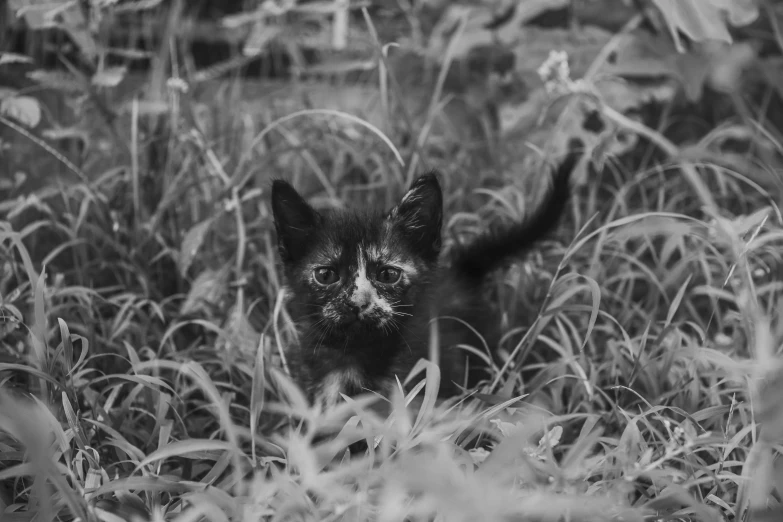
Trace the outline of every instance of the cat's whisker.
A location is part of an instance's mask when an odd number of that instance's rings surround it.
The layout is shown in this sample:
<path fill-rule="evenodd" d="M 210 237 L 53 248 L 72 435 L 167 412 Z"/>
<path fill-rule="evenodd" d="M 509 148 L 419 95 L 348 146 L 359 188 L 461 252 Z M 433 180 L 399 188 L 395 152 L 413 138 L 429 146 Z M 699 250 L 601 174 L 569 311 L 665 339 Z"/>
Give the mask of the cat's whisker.
<path fill-rule="evenodd" d="M 383 329 L 384 334 L 388 335 L 394 332 L 389 324 L 390 321 L 384 321 L 381 325 L 382 331 Z"/>
<path fill-rule="evenodd" d="M 333 325 L 325 317 L 321 317 L 318 321 L 314 322 L 305 336 L 305 338 L 319 336 L 313 349 L 313 353 L 315 354 L 330 331 Z"/>
<path fill-rule="evenodd" d="M 423 342 L 424 338 L 422 336 L 418 335 L 416 331 L 408 327 L 406 324 L 402 323 L 395 319 L 392 319 L 399 332 L 403 330 L 409 334 L 413 338 L 418 342 Z M 404 337 L 402 341 L 405 341 Z M 406 343 L 407 345 L 407 340 Z"/>
<path fill-rule="evenodd" d="M 311 325 L 310 329 L 316 329 L 316 333 L 320 332 L 322 328 L 323 327 L 328 324 L 326 318 L 322 318 L 317 321 Z M 305 336 L 305 337 L 309 336 L 312 332 L 308 332 Z"/>
<path fill-rule="evenodd" d="M 400 330 L 399 325 L 392 319 L 391 318 L 388 324 L 391 333 L 392 330 L 395 331 L 399 332 Z"/>
<path fill-rule="evenodd" d="M 318 346 L 319 348 L 323 346 L 323 342 L 324 342 L 331 332 L 332 328 L 331 324 L 330 326 L 327 326 L 321 338 Z"/>
<path fill-rule="evenodd" d="M 313 354 L 317 356 L 318 347 L 319 349 L 323 342 L 329 334 L 332 328 L 332 324 L 325 324 L 320 330 L 321 334 L 319 337 L 317 342 L 313 350 Z"/>
<path fill-rule="evenodd" d="M 404 325 L 392 319 L 392 323 L 396 328 L 399 333 L 400 329 L 400 328 L 404 328 L 408 330 Z M 401 339 L 408 349 L 409 353 L 413 354 L 414 353 L 412 348 L 405 338 L 404 335 Z"/>
<path fill-rule="evenodd" d="M 415 305 L 411 304 L 400 304 L 401 302 L 399 301 L 395 301 L 397 302 L 390 302 L 389 304 L 393 307 L 412 307 Z"/>

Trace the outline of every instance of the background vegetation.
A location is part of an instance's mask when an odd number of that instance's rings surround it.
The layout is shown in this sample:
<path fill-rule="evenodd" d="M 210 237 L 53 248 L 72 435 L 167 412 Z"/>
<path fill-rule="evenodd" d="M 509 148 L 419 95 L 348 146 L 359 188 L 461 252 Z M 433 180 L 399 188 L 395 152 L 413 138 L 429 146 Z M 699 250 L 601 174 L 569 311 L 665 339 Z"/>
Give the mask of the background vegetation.
<path fill-rule="evenodd" d="M 639 521 L 667 517 L 711 521 L 780 520 L 783 473 L 778 455 L 783 437 L 780 342 L 783 336 L 782 224 L 781 213 L 783 6 L 772 0 L 533 0 L 308 1 L 11 0 L 3 4 L 0 70 L 0 517 L 3 522 L 65 520 L 400 520 Z M 438 368 L 425 364 L 410 379 L 419 386 L 391 398 L 391 417 L 378 414 L 378 397 L 349 400 L 329 412 L 310 407 L 286 377 L 291 325 L 283 306 L 267 196 L 271 177 L 287 176 L 318 205 L 390 205 L 420 171 L 436 167 L 444 176 L 449 241 L 527 212 L 547 185 L 544 166 L 577 136 L 592 152 L 578 168 L 576 195 L 561 233 L 524 261 L 493 277 L 487 295 L 504 330 L 502 367 L 493 366 L 486 384 L 465 399 L 435 404 Z M 351 456 L 347 446 L 363 439 L 371 449 Z"/>

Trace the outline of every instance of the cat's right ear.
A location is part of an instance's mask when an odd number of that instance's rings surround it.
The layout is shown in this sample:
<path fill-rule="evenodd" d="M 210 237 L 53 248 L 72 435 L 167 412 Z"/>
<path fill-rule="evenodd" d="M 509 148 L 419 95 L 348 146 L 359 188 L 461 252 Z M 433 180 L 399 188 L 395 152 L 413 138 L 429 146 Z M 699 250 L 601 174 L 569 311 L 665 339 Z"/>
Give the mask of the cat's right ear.
<path fill-rule="evenodd" d="M 440 251 L 441 245 L 442 212 L 442 194 L 439 182 L 434 172 L 421 176 L 413 183 L 398 205 L 391 210 L 388 217 L 414 246 L 420 254 L 432 259 L 436 259 Z"/>
<path fill-rule="evenodd" d="M 283 261 L 292 261 L 300 258 L 306 250 L 309 241 L 321 217 L 288 182 L 281 180 L 274 180 L 271 193 L 272 208 L 275 226 L 277 232 L 278 246 Z"/>

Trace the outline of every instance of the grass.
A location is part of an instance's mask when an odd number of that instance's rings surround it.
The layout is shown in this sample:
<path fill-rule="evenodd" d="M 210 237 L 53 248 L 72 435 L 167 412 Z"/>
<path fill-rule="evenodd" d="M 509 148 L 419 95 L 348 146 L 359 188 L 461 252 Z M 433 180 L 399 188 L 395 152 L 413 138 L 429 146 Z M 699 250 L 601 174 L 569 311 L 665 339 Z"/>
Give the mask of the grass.
<path fill-rule="evenodd" d="M 699 520 L 774 520 L 780 516 L 778 446 L 783 437 L 780 379 L 782 222 L 768 195 L 740 173 L 712 164 L 662 163 L 646 170 L 612 163 L 578 192 L 563 231 L 525 261 L 492 278 L 487 294 L 506 333 L 497 349 L 508 357 L 490 372 L 486 385 L 464 400 L 434 401 L 440 375 L 436 366 L 421 364 L 408 394 L 350 399 L 326 411 L 309 405 L 286 374 L 285 346 L 292 341 L 292 326 L 283 305 L 267 197 L 269 178 L 283 174 L 321 204 L 390 206 L 411 180 L 411 163 L 441 170 L 445 177 L 449 237 L 481 229 L 488 221 L 513 218 L 531 199 L 506 177 L 516 165 L 489 166 L 457 142 L 415 134 L 409 145 L 363 120 L 325 110 L 306 110 L 261 122 L 247 118 L 228 90 L 214 102 L 209 126 L 135 116 L 128 163 L 119 152 L 115 164 L 51 195 L 4 202 L 5 220 L 0 223 L 0 500 L 3 520 L 243 520 L 422 520 L 639 521 L 656 514 L 690 515 Z M 678 147 L 652 129 L 644 129 L 654 145 L 672 154 Z M 441 77 L 422 128 L 430 129 L 439 109 Z M 194 114 L 196 106 L 175 97 L 169 114 Z M 368 452 L 352 455 L 346 450 L 356 441 L 366 441 Z M 494 145 L 500 165 L 507 158 L 501 144 Z"/>

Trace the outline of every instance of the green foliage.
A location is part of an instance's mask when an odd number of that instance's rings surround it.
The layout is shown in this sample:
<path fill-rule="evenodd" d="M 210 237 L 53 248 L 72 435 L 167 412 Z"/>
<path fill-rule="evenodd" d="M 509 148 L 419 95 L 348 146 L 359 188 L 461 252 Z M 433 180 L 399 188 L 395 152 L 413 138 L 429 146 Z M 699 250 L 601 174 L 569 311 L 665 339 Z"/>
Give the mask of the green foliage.
<path fill-rule="evenodd" d="M 758 18 L 756 4 L 710 0 L 649 3 L 645 14 L 619 0 L 574 3 L 569 25 L 532 25 L 539 16 L 567 2 L 469 2 L 374 3 L 372 13 L 332 2 L 257 2 L 219 20 L 215 33 L 234 35 L 238 55 L 208 70 L 191 70 L 186 56 L 170 54 L 194 24 L 162 1 L 9 2 L 31 29 L 63 31 L 77 50 L 78 64 L 65 59 L 62 70 L 39 69 L 34 56 L 0 52 L 0 73 L 24 65 L 26 85 L 0 89 L 1 154 L 9 174 L 0 186 L 0 519 L 108 521 L 409 520 L 642 521 L 669 514 L 699 520 L 776 520 L 780 517 L 781 365 L 783 274 L 779 123 L 767 108 L 781 95 L 774 66 L 781 60 L 774 23 L 767 38 L 741 29 Z M 576 135 L 590 148 L 566 227 L 537 253 L 489 281 L 488 298 L 505 333 L 485 383 L 465 397 L 438 403 L 439 369 L 423 360 L 394 395 L 349 398 L 329 409 L 310 405 L 289 378 L 285 347 L 295 340 L 277 264 L 266 192 L 272 176 L 291 178 L 317 205 L 389 205 L 424 167 L 443 171 L 448 217 L 446 243 L 497 221 L 521 218 L 542 189 L 541 167 Z M 159 59 L 138 88 L 127 64 L 146 53 L 130 45 L 118 50 L 106 37 L 131 13 L 161 30 Z M 224 77 L 251 59 L 277 52 L 285 47 L 303 80 L 256 84 Z M 663 108 L 654 123 L 639 115 L 650 103 Z M 69 111 L 56 113 L 48 93 L 54 91 Z M 613 27 L 599 23 L 617 12 L 626 17 Z M 640 22 L 644 15 L 649 24 L 671 30 L 651 33 Z M 74 153 L 64 145 L 75 138 L 84 146 Z M 486 354 L 485 339 L 466 349 Z M 318 64 L 301 59 L 316 48 Z M 370 63 L 376 75 L 358 74 Z"/>
<path fill-rule="evenodd" d="M 732 43 L 732 38 L 729 32 L 729 24 L 737 26 L 747 25 L 755 21 L 759 14 L 756 0 L 743 0 L 738 2 L 725 0 L 652 0 L 656 7 L 660 10 L 670 29 L 679 50 L 683 48 L 678 34 L 680 30 L 693 41 L 716 40 Z"/>

